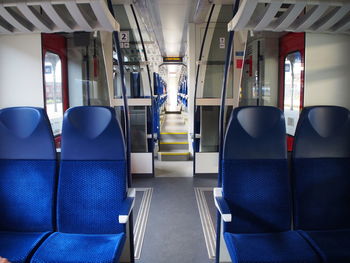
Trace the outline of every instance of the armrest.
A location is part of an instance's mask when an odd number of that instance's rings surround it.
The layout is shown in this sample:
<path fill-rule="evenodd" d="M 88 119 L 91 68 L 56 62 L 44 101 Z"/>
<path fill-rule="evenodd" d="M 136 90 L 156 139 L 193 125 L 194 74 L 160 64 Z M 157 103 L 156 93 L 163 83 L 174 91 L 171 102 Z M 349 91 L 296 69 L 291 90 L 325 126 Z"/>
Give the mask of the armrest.
<path fill-rule="evenodd" d="M 118 219 L 120 224 L 125 224 L 128 222 L 129 216 L 134 206 L 136 192 L 135 188 L 129 188 L 128 191 L 127 198 L 123 201 Z"/>
<path fill-rule="evenodd" d="M 219 211 L 224 222 L 230 222 L 232 221 L 232 217 L 231 212 L 228 205 L 226 201 L 222 195 L 222 188 L 214 188 L 213 192 L 215 205 L 218 210 Z"/>

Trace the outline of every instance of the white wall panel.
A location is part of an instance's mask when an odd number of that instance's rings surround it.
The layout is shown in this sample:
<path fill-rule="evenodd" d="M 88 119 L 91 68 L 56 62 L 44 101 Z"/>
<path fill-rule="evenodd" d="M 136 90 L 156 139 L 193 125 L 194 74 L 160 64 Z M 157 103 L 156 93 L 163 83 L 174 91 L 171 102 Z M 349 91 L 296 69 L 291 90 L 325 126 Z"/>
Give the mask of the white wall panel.
<path fill-rule="evenodd" d="M 152 156 L 153 158 L 152 153 L 131 153 L 131 173 L 134 174 L 152 174 L 153 172 L 152 162 L 153 164 Z"/>
<path fill-rule="evenodd" d="M 350 36 L 344 35 L 317 34 L 313 33 L 306 33 L 305 60 L 305 80 L 304 103 L 305 106 L 319 105 L 337 105 L 346 107 L 350 109 L 350 76 L 349 72 L 350 66 Z"/>
<path fill-rule="evenodd" d="M 43 97 L 43 86 L 42 61 L 41 34 L 29 34 L 27 35 L 6 35 L 0 36 L 0 108 L 15 106 L 33 106 L 42 107 L 44 106 Z"/>
<path fill-rule="evenodd" d="M 195 163 L 195 173 L 198 174 L 212 174 L 210 173 L 217 174 L 218 172 L 218 165 L 219 161 L 218 160 L 219 156 L 218 152 L 199 152 L 201 153 L 196 153 L 195 158 L 196 158 Z"/>

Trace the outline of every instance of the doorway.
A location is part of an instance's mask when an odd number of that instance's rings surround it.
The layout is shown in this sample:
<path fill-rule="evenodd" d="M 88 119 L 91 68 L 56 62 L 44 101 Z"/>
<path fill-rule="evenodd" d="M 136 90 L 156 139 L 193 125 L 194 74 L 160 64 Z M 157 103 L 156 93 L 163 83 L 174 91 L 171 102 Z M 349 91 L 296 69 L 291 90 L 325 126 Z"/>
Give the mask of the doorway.
<path fill-rule="evenodd" d="M 63 118 L 64 112 L 69 108 L 67 78 L 67 48 L 66 39 L 62 36 L 54 34 L 43 34 L 42 37 L 43 70 L 44 86 L 44 103 L 52 128 L 55 138 L 56 147 L 60 148 L 61 135 Z"/>
<path fill-rule="evenodd" d="M 280 109 L 283 110 L 285 116 L 287 136 L 287 143 L 288 151 L 292 151 L 294 136 L 300 113 L 304 105 L 304 73 L 305 51 L 305 33 L 288 33 L 288 34 L 280 38 L 279 64 L 280 72 L 279 104 Z"/>

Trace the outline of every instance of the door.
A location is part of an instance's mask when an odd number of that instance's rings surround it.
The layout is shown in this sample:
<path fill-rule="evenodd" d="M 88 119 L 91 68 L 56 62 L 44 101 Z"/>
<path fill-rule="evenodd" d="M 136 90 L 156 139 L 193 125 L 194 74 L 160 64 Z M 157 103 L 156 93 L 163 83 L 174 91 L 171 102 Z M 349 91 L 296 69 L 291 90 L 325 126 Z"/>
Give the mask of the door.
<path fill-rule="evenodd" d="M 305 50 L 305 33 L 290 33 L 280 38 L 280 50 L 279 55 L 280 77 L 279 102 L 279 106 L 284 112 L 286 124 L 287 136 L 287 141 L 288 151 L 292 151 L 294 136 L 300 113 L 303 107 L 304 91 L 304 72 Z"/>
<path fill-rule="evenodd" d="M 43 60 L 44 84 L 44 100 L 45 106 L 52 128 L 55 137 L 56 147 L 60 147 L 60 137 L 62 129 L 63 115 L 69 106 L 68 98 L 67 75 L 67 54 L 66 39 L 62 36 L 55 34 L 42 34 Z"/>

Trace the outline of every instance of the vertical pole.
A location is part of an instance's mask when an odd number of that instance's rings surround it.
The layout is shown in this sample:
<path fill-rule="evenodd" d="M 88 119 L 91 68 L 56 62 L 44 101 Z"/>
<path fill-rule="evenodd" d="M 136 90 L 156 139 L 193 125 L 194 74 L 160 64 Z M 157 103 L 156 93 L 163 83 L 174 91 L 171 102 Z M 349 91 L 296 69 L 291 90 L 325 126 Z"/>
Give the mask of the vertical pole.
<path fill-rule="evenodd" d="M 114 46 L 117 52 L 118 62 L 120 72 L 122 88 L 123 101 L 124 105 L 124 109 L 123 114 L 124 112 L 125 131 L 126 151 L 127 176 L 128 187 L 131 187 L 132 180 L 131 173 L 131 166 L 130 162 L 131 160 L 131 156 L 130 152 L 131 148 L 130 132 L 129 111 L 127 97 L 126 83 L 125 80 L 124 66 L 123 59 L 120 46 L 119 33 L 114 30 L 113 35 Z M 130 244 L 130 263 L 134 263 L 134 246 L 133 223 L 133 213 L 131 213 L 129 217 L 129 232 L 130 240 L 129 238 Z M 108 8 L 114 18 L 115 16 L 112 3 L 112 0 L 108 0 Z"/>
<path fill-rule="evenodd" d="M 89 46 L 86 46 L 85 64 L 86 66 L 86 82 L 87 100 L 87 105 L 90 106 L 91 106 L 91 102 L 90 87 L 90 71 L 89 54 Z"/>
<path fill-rule="evenodd" d="M 256 82 L 257 90 L 257 106 L 260 106 L 261 102 L 262 91 L 261 80 L 261 72 L 260 68 L 261 64 L 260 62 L 261 52 L 261 44 L 259 40 L 257 43 L 258 44 L 257 51 L 257 84 Z"/>
<path fill-rule="evenodd" d="M 231 64 L 232 58 L 233 47 L 234 37 L 234 31 L 230 31 L 226 57 L 224 74 L 222 86 L 221 101 L 220 113 L 219 122 L 219 163 L 218 165 L 219 169 L 218 182 L 218 186 L 221 187 L 222 185 L 222 167 L 223 151 L 223 147 L 225 131 L 225 119 L 224 121 L 225 111 L 226 93 L 228 77 L 229 69 Z M 217 233 L 216 240 L 216 255 L 215 262 L 218 263 L 220 262 L 220 250 L 221 220 L 221 216 L 219 212 L 217 212 L 217 224 L 216 233 Z M 236 0 L 233 9 L 233 17 L 235 16 L 238 10 L 239 6 L 240 0 Z"/>

